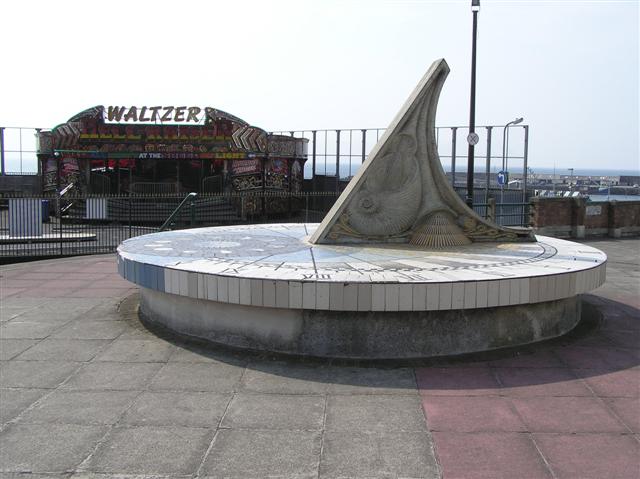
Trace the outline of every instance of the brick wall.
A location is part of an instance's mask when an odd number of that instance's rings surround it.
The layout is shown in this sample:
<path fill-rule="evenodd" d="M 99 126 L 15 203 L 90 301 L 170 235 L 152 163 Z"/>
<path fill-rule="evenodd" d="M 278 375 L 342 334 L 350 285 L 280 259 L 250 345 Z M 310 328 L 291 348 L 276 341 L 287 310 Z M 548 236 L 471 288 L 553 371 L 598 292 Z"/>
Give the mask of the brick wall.
<path fill-rule="evenodd" d="M 531 225 L 538 234 L 569 238 L 578 238 L 598 236 L 607 236 L 616 237 L 640 235 L 640 201 L 633 201 L 589 203 L 583 198 L 546 198 L 536 197 L 531 199 Z"/>

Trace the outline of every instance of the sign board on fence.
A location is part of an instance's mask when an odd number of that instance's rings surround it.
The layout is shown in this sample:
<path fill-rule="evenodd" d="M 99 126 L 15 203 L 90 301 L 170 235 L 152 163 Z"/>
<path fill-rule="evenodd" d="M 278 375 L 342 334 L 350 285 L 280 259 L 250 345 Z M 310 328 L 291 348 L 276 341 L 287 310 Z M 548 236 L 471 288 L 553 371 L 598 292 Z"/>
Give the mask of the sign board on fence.
<path fill-rule="evenodd" d="M 497 175 L 497 180 L 498 184 L 502 186 L 508 183 L 508 172 L 502 171 L 500 171 Z"/>
<path fill-rule="evenodd" d="M 602 214 L 602 206 L 600 205 L 589 205 L 587 206 L 586 207 L 586 216 L 597 216 Z"/>

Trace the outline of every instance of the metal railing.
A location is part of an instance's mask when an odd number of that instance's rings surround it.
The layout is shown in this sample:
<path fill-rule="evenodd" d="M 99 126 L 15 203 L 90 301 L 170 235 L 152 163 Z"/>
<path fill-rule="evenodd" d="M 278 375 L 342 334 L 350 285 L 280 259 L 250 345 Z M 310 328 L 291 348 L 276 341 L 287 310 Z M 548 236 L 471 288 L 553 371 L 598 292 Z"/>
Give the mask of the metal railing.
<path fill-rule="evenodd" d="M 327 129 L 274 131 L 274 133 L 309 139 L 308 160 L 305 165 L 304 175 L 306 179 L 312 179 L 317 176 L 334 176 L 347 180 L 356 173 L 386 129 L 382 128 L 366 128 L 362 129 Z M 476 147 L 476 159 L 484 158 L 484 168 L 476 168 L 476 172 L 482 172 L 486 174 L 484 181 L 476 183 L 486 190 L 490 188 L 490 174 L 502 169 L 502 163 L 513 166 L 513 171 L 519 171 L 526 189 L 527 175 L 529 126 L 520 124 L 510 128 L 509 142 L 505 142 L 503 126 L 477 126 L 476 131 L 481 138 Z M 36 156 L 36 133 L 42 128 L 0 127 L 0 175 L 39 174 L 39 168 Z M 457 126 L 443 126 L 435 128 L 439 155 L 445 169 L 451 172 L 452 181 L 456 174 L 466 169 L 467 158 L 466 137 L 467 127 Z M 145 193 L 168 193 L 168 191 L 149 190 L 144 186 Z M 504 156 L 495 146 L 505 144 Z"/>
<path fill-rule="evenodd" d="M 182 211 L 186 204 L 189 203 L 190 213 L 190 226 L 195 226 L 196 220 L 195 199 L 199 194 L 192 192 L 187 195 L 166 220 L 159 229 L 159 231 L 164 231 L 175 225 L 175 221 L 178 216 Z"/>
<path fill-rule="evenodd" d="M 305 165 L 305 179 L 315 179 L 322 176 L 334 176 L 340 179 L 348 180 L 356 173 L 386 129 L 381 127 L 368 129 L 336 129 L 275 131 L 276 134 L 284 134 L 309 140 L 309 158 Z M 476 189 L 484 190 L 484 202 L 487 202 L 491 188 L 496 186 L 495 173 L 510 164 L 522 179 L 521 200 L 526 201 L 525 193 L 528 179 L 528 154 L 529 126 L 521 124 L 510 127 L 507 131 L 508 138 L 504 137 L 505 129 L 501 126 L 477 126 L 475 131 L 480 137 L 476 150 L 477 167 L 473 171 L 483 174 L 482 178 L 476 180 Z M 436 128 L 436 138 L 439 156 L 445 170 L 450 172 L 450 180 L 455 187 L 456 173 L 465 172 L 467 163 L 466 136 L 469 128 L 458 126 L 443 126 Z M 497 151 L 496 145 L 504 145 L 504 149 Z M 480 167 L 480 159 L 484 159 L 484 165 Z M 317 192 L 315 181 L 312 190 Z M 484 155 L 480 152 L 484 149 Z"/>
<path fill-rule="evenodd" d="M 8 261 L 20 257 L 47 257 L 114 252 L 121 242 L 131 237 L 158 231 L 171 225 L 172 229 L 194 227 L 274 222 L 315 223 L 320 222 L 339 196 L 337 192 L 296 194 L 259 192 L 248 194 L 203 194 L 183 196 L 173 195 L 126 196 L 88 195 L 72 191 L 63 196 L 13 196 L 0 199 L 0 261 Z M 529 204 L 513 203 L 496 204 L 493 199 L 489 204 L 478 201 L 474 208 L 479 215 L 494 218 L 502 225 L 527 226 L 529 221 Z"/>

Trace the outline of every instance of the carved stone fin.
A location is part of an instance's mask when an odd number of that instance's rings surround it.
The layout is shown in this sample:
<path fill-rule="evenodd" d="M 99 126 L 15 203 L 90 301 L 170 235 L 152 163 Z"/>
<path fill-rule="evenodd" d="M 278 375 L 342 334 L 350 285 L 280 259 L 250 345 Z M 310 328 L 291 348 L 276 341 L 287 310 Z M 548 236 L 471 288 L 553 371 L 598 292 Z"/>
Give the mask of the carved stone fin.
<path fill-rule="evenodd" d="M 449 69 L 443 58 L 433 63 L 391 123 L 366 160 L 310 239 L 311 243 L 359 243 L 404 242 L 419 247 L 440 247 L 467 244 L 472 241 L 535 241 L 533 235 L 528 230 L 514 231 L 488 222 L 470 210 L 450 185 L 440 163 L 435 136 L 435 118 L 438 99 Z"/>

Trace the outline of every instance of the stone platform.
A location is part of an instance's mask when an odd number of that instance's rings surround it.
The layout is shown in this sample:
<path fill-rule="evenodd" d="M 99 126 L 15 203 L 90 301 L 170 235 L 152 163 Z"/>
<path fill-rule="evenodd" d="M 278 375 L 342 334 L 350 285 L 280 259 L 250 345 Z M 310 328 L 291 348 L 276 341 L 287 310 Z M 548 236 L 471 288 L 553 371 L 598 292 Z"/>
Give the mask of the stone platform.
<path fill-rule="evenodd" d="M 578 323 L 580 307 L 577 295 L 595 289 L 604 282 L 606 255 L 593 247 L 541 236 L 537 242 L 507 243 L 479 243 L 438 250 L 417 249 L 404 245 L 315 245 L 308 242 L 317 224 L 274 224 L 193 229 L 152 234 L 126 240 L 118 250 L 119 274 L 142 287 L 142 312 L 146 319 L 178 332 L 233 346 L 315 356 L 363 358 L 401 358 L 456 354 L 523 344 L 563 334 Z"/>
<path fill-rule="evenodd" d="M 634 478 L 640 468 L 640 239 L 589 241 L 608 255 L 606 284 L 582 298 L 585 316 L 595 309 L 599 319 L 589 328 L 582 321 L 578 329 L 558 339 L 513 350 L 497 351 L 471 357 L 382 365 L 277 359 L 184 342 L 172 336 L 161 337 L 144 328 L 135 312 L 138 288 L 117 275 L 114 255 L 86 256 L 0 266 L 0 477 L 60 479 L 262 477 L 306 477 L 314 479 L 404 477 L 428 479 L 451 478 Z"/>

